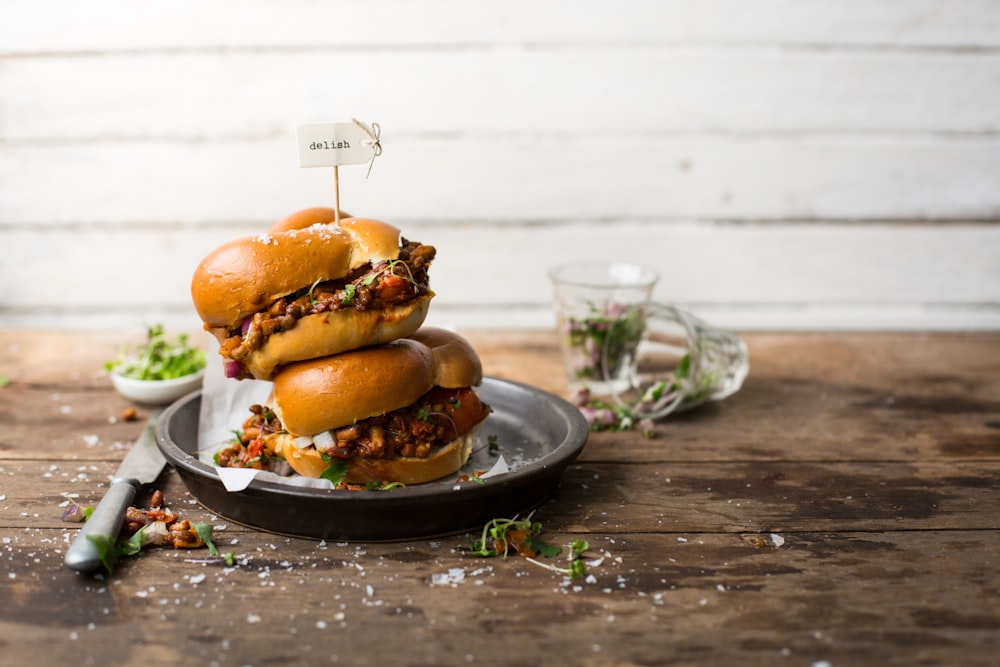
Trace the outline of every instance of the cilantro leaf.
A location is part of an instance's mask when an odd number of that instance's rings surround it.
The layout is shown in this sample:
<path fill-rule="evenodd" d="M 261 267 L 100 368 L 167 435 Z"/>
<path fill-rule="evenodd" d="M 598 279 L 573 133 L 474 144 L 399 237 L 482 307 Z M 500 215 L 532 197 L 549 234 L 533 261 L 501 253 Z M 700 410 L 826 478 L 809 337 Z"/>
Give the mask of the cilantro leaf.
<path fill-rule="evenodd" d="M 547 558 L 557 557 L 561 552 L 561 548 L 544 541 L 535 535 L 530 535 L 526 538 L 525 542 L 528 547 L 540 555 Z"/>
<path fill-rule="evenodd" d="M 112 573 L 119 557 L 119 553 L 114 541 L 106 536 L 90 534 L 86 538 L 96 547 L 100 561 L 109 575 Z"/>
<path fill-rule="evenodd" d="M 200 539 L 204 542 L 208 549 L 211 556 L 218 556 L 219 552 L 212 540 L 213 528 L 211 524 L 205 523 L 196 523 L 193 526 Z"/>
<path fill-rule="evenodd" d="M 343 459 L 336 459 L 321 473 L 320 477 L 329 480 L 336 487 L 346 479 L 349 463 Z"/>

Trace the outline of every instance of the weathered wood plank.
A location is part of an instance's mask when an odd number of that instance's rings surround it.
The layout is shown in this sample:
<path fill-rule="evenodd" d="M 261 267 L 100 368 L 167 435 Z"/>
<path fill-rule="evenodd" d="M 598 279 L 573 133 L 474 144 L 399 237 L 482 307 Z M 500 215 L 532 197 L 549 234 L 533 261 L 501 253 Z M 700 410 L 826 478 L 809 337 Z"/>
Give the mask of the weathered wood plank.
<path fill-rule="evenodd" d="M 1000 227 L 971 225 L 909 225 L 873 224 L 862 227 L 790 224 L 754 225 L 595 223 L 572 226 L 557 225 L 536 227 L 404 225 L 404 235 L 437 246 L 438 252 L 431 275 L 437 295 L 430 313 L 435 322 L 467 328 L 549 328 L 554 325 L 548 267 L 582 258 L 618 258 L 639 262 L 661 273 L 656 298 L 686 306 L 719 326 L 760 328 L 770 311 L 794 319 L 797 328 L 856 328 L 858 313 L 870 313 L 885 328 L 978 328 L 998 321 Z M 199 327 L 190 296 L 190 281 L 197 263 L 214 248 L 233 238 L 258 233 L 265 224 L 227 228 L 86 228 L 67 233 L 48 229 L 0 229 L 0 243 L 13 256 L 35 256 L 29 271 L 15 270 L 12 264 L 0 266 L 0 288 L 7 296 L 0 310 L 0 328 L 15 326 L 19 319 L 45 321 L 59 329 L 79 322 L 105 329 L 120 325 L 133 326 L 170 316 L 186 329 Z M 483 252 L 494 258 L 517 257 L 522 270 L 504 270 L 506 260 L 485 261 Z M 521 308 L 523 317 L 514 317 L 509 308 Z M 72 299 L 64 298 L 69 284 L 74 286 Z M 473 253 L 466 250 L 470 244 L 481 250 Z"/>
<path fill-rule="evenodd" d="M 291 134 L 294 124 L 344 113 L 382 122 L 385 152 L 371 181 L 344 179 L 344 201 L 354 210 L 395 220 L 477 224 L 507 238 L 514 222 L 530 244 L 536 227 L 549 226 L 553 235 L 572 233 L 576 224 L 611 226 L 629 246 L 646 246 L 647 230 L 688 221 L 832 221 L 848 233 L 871 221 L 978 221 L 984 230 L 1000 215 L 996 103 L 1000 10 L 989 0 L 851 0 L 845 4 L 808 0 L 627 1 L 613 5 L 514 1 L 483 14 L 456 0 L 390 1 L 376 10 L 355 0 L 338 3 L 251 1 L 237 13 L 184 0 L 163 8 L 109 0 L 86 5 L 11 0 L 0 8 L 0 89 L 5 90 L 0 153 L 0 228 L 51 226 L 0 263 L 0 290 L 31 302 L 0 313 L 0 326 L 99 326 L 110 317 L 90 303 L 53 307 L 27 285 L 58 284 L 119 260 L 110 243 L 70 269 L 15 283 L 41 257 L 94 240 L 75 225 L 160 225 L 176 231 L 165 243 L 185 247 L 185 226 L 260 224 L 301 205 L 330 200 L 330 174 L 295 170 Z M 754 298 L 736 298 L 697 271 L 676 274 L 709 296 L 670 295 L 734 326 L 753 328 L 1000 328 L 994 259 L 987 258 L 988 280 L 953 272 L 936 281 L 924 251 L 900 262 L 897 284 L 936 285 L 912 300 L 874 291 L 865 299 L 828 297 L 825 282 L 787 273 L 800 268 L 780 261 L 780 285 L 801 285 L 802 299 L 791 300 L 768 281 L 744 282 Z M 516 303 L 484 293 L 491 300 L 441 299 L 442 324 L 539 327 L 549 324 L 541 301 Z M 112 316 L 118 324 L 165 315 L 183 321 L 179 291 L 169 300 L 140 307 L 135 297 Z M 836 245 L 804 248 L 817 267 L 848 266 L 852 260 Z M 456 239 L 458 252 L 483 263 L 482 245 L 470 234 Z M 847 285 L 881 285 L 886 276 L 864 273 Z M 476 305 L 503 306 L 504 314 L 484 317 Z M 986 231 L 977 238 L 979 248 L 996 247 Z"/>
<path fill-rule="evenodd" d="M 597 150 L 584 143 L 526 137 L 410 137 L 388 142 L 369 179 L 359 170 L 342 170 L 341 205 L 348 211 L 407 225 L 439 223 L 500 226 L 521 222 L 530 237 L 543 225 L 646 222 L 650 226 L 666 226 L 690 220 L 731 221 L 928 220 L 975 221 L 996 218 L 1000 205 L 993 183 L 1000 181 L 1000 161 L 995 140 L 939 141 L 829 139 L 817 137 L 717 141 L 709 137 L 645 137 L 608 135 Z M 265 226 L 299 208 L 333 204 L 332 177 L 327 169 L 298 169 L 293 156 L 294 139 L 287 133 L 263 140 L 184 143 L 161 140 L 30 146 L 11 144 L 0 146 L 0 221 L 5 226 L 66 225 L 103 224 L 120 231 L 139 224 L 158 225 L 186 234 L 204 225 Z M 52 196 L 52 183 L 76 183 L 85 172 L 87 187 L 64 189 L 59 197 Z M 45 244 L 59 248 L 61 238 L 54 234 Z"/>
<path fill-rule="evenodd" d="M 626 134 L 650 139 L 661 133 L 755 134 L 760 133 L 991 133 L 998 123 L 994 93 L 1000 57 L 981 53 L 886 53 L 774 52 L 678 51 L 639 47 L 632 49 L 548 51 L 518 49 L 455 53 L 418 50 L 402 55 L 394 50 L 330 54 L 321 52 L 119 54 L 10 60 L 0 71 L 0 87 L 11 92 L 3 110 L 6 141 L 64 142 L 160 138 L 189 141 L 225 137 L 260 141 L 304 122 L 327 120 L 336 110 L 381 124 L 386 146 L 393 145 L 394 137 L 416 134 L 481 135 L 568 135 L 602 162 L 613 164 L 611 156 L 599 158 L 606 136 Z"/>
<path fill-rule="evenodd" d="M 1000 227 L 870 225 L 856 231 L 833 226 L 770 225 L 763 227 L 700 225 L 645 226 L 625 223 L 527 229 L 414 226 L 403 233 L 438 248 L 431 275 L 438 302 L 448 301 L 473 306 L 486 303 L 494 307 L 519 304 L 552 305 L 548 269 L 565 262 L 607 259 L 631 260 L 647 266 L 661 275 L 656 293 L 673 301 L 759 303 L 764 297 L 785 303 L 902 302 L 954 303 L 990 302 L 1000 289 Z M 13 254 L 39 251 L 31 272 L 1 274 L 6 308 L 47 309 L 65 293 L 67 281 L 74 281 L 74 299 L 62 307 L 74 310 L 97 310 L 154 305 L 193 308 L 190 291 L 194 269 L 205 255 L 229 240 L 263 232 L 264 225 L 237 230 L 91 229 L 75 232 L 75 243 L 50 243 L 55 233 L 37 230 L 0 231 L 0 241 Z M 476 243 L 498 261 L 484 263 L 484 256 L 461 251 L 463 244 Z M 525 270 L 504 271 L 505 258 L 517 255 Z M 634 243 L 640 234 L 646 236 L 643 244 Z"/>
<path fill-rule="evenodd" d="M 331 4 L 300 1 L 255 0 L 242 3 L 240 13 L 190 0 L 179 0 L 167 6 L 136 5 L 125 0 L 100 0 L 84 10 L 73 0 L 55 0 L 47 3 L 48 12 L 36 11 L 30 0 L 8 0 L 3 7 L 11 20 L 0 23 L 0 41 L 8 53 L 60 53 L 86 51 L 209 49 L 309 49 L 324 45 L 334 49 L 396 46 L 462 48 L 491 45 L 575 46 L 582 42 L 601 45 L 643 44 L 774 44 L 803 46 L 954 47 L 961 45 L 988 47 L 1000 45 L 1000 11 L 989 0 L 850 0 L 832 5 L 821 0 L 703 0 L 695 4 L 678 0 L 625 0 L 612 6 L 557 0 L 542 3 L 514 0 L 483 13 L 457 0 L 432 0 L 416 4 L 402 0 L 383 1 L 375 12 L 368 2 L 353 0 Z"/>
<path fill-rule="evenodd" d="M 145 665 L 216 661 L 220 664 L 335 662 L 363 665 L 399 664 L 535 664 L 542 653 L 570 664 L 731 664 L 828 661 L 834 664 L 994 663 L 1000 627 L 996 606 L 998 540 L 995 532 L 787 533 L 781 546 L 761 535 L 590 536 L 593 581 L 575 583 L 519 560 L 479 560 L 465 554 L 466 538 L 384 545 L 325 544 L 243 533 L 232 547 L 242 560 L 238 568 L 209 567 L 183 562 L 188 553 L 156 551 L 126 565 L 108 581 L 92 581 L 60 567 L 54 531 L 34 530 L 15 534 L 1 551 L 11 574 L 0 587 L 0 665 L 33 664 L 43 657 L 58 665 L 89 657 L 107 664 L 129 664 L 141 655 Z M 554 531 L 546 536 L 565 544 L 575 535 Z"/>
<path fill-rule="evenodd" d="M 757 334 L 745 334 L 750 349 L 751 373 L 741 392 L 723 402 L 670 418 L 657 426 L 655 439 L 647 439 L 636 433 L 591 435 L 584 459 L 603 462 L 656 461 L 909 461 L 917 459 L 975 460 L 997 454 L 1000 415 L 1000 357 L 996 335 Z M 30 459 L 41 455 L 59 460 L 118 460 L 122 447 L 140 434 L 141 422 L 122 422 L 121 415 L 131 404 L 113 392 L 100 370 L 102 362 L 118 348 L 119 333 L 68 334 L 0 332 L 0 372 L 12 381 L 0 391 L 0 418 L 9 426 L 0 433 L 5 458 Z M 562 396 L 567 389 L 553 332 L 493 334 L 475 330 L 465 333 L 478 351 L 488 375 L 532 384 Z M 62 373 L 74 379 L 56 388 L 54 383 Z"/>
<path fill-rule="evenodd" d="M 556 495 L 540 511 L 574 532 L 601 534 L 718 532 L 848 531 L 929 530 L 1000 530 L 1000 518 L 980 509 L 1000 504 L 1000 464 L 993 462 L 888 462 L 866 461 L 836 462 L 763 461 L 723 462 L 679 462 L 589 463 L 586 458 L 570 467 Z M 12 528 L 59 527 L 65 495 L 79 493 L 82 505 L 95 506 L 117 467 L 117 462 L 57 460 L 19 460 L 5 455 L 2 505 L 9 514 L 5 523 Z M 172 470 L 158 484 L 181 504 L 189 499 Z"/>
<path fill-rule="evenodd" d="M 752 384 L 716 408 L 669 421 L 671 441 L 600 434 L 570 468 L 554 497 L 535 511 L 547 540 L 564 548 L 576 537 L 589 541 L 588 579 L 573 581 L 518 558 L 485 560 L 469 554 L 472 533 L 394 543 L 323 542 L 272 535 L 233 524 L 197 506 L 170 469 L 157 481 L 170 506 L 190 520 L 211 522 L 219 549 L 236 557 L 237 567 L 198 563 L 206 551 L 154 550 L 122 563 L 111 577 L 83 577 L 64 568 L 62 558 L 79 525 L 60 521 L 65 493 L 88 505 L 98 500 L 122 452 L 100 444 L 78 459 L 50 455 L 43 444 L 29 457 L 25 443 L 0 455 L 0 665 L 51 664 L 153 665 L 286 663 L 535 665 L 545 655 L 573 664 L 919 664 L 993 665 L 1000 646 L 1000 617 L 996 604 L 1000 550 L 1000 472 L 995 439 L 965 451 L 934 451 L 933 446 L 997 432 L 997 336 L 751 335 Z M 43 404 L 44 392 L 65 392 L 75 409 L 57 418 L 67 434 L 117 400 L 81 374 L 116 337 L 111 333 L 80 336 L 63 385 L 51 350 L 65 342 L 65 335 L 38 336 L 20 347 L 17 333 L 0 331 L 0 372 L 32 367 L 0 392 L 0 408 Z M 539 374 L 552 367 L 553 336 L 480 333 L 471 338 L 494 372 Z M 818 450 L 734 451 L 737 432 L 717 438 L 722 423 L 763 432 L 794 420 L 810 422 L 795 435 L 808 448 L 820 431 L 831 453 L 845 453 L 846 460 L 811 458 Z M 49 425 L 55 415 L 16 412 L 0 416 L 7 430 L 46 431 L 70 453 L 84 451 Z M 871 438 L 906 442 L 908 427 L 925 434 L 913 449 L 894 447 L 901 460 L 870 458 Z M 687 458 L 697 445 L 702 430 L 702 459 Z M 837 435 L 858 433 L 837 450 Z M 140 424 L 112 425 L 137 432 Z"/>

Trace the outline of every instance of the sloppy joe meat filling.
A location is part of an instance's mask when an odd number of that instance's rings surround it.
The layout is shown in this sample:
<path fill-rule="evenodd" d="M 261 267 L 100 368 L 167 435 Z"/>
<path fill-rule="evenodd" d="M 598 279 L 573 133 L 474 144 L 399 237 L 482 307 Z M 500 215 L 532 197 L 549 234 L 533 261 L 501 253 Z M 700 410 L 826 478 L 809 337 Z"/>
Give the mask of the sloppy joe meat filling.
<path fill-rule="evenodd" d="M 402 457 L 427 458 L 434 447 L 444 445 L 466 434 L 490 413 L 490 407 L 482 403 L 472 388 L 448 389 L 436 387 L 424 395 L 412 406 L 392 411 L 384 415 L 370 417 L 331 431 L 335 442 L 320 452 L 333 458 L 352 459 L 376 459 Z M 283 428 L 276 415 L 264 406 L 254 405 L 237 442 L 219 452 L 216 458 L 219 465 L 225 467 L 253 467 L 266 469 L 274 455 L 265 444 L 267 435 L 282 432 Z"/>
<path fill-rule="evenodd" d="M 240 327 L 229 331 L 229 335 L 220 345 L 219 353 L 225 358 L 240 361 L 262 347 L 270 335 L 293 328 L 299 319 L 310 315 L 352 308 L 361 311 L 403 304 L 429 293 L 428 269 L 436 253 L 435 247 L 409 241 L 403 238 L 398 259 L 360 267 L 350 274 L 339 279 L 320 282 L 278 299 L 244 321 Z"/>

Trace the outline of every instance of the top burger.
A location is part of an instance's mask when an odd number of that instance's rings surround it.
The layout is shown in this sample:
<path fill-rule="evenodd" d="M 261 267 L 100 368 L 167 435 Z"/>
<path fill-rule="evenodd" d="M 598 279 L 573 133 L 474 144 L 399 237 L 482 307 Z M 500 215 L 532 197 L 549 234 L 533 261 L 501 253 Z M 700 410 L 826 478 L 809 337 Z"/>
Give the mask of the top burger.
<path fill-rule="evenodd" d="M 413 334 L 425 319 L 433 293 L 429 288 L 427 271 L 435 255 L 435 248 L 401 238 L 399 229 L 381 221 L 343 216 L 336 225 L 334 209 L 316 208 L 303 210 L 280 221 L 264 234 L 230 241 L 211 252 L 198 266 L 192 280 L 193 303 L 206 328 L 218 339 L 227 377 L 271 380 L 279 368 L 293 362 L 323 357 L 366 346 L 389 342 Z"/>

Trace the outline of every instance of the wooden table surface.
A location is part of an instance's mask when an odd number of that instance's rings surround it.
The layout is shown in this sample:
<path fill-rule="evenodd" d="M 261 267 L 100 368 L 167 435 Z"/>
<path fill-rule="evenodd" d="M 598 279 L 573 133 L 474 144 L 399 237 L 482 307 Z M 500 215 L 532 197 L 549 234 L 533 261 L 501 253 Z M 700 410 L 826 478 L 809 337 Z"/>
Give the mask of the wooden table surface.
<path fill-rule="evenodd" d="M 121 563 L 111 576 L 82 576 L 63 566 L 63 555 L 80 525 L 61 521 L 65 494 L 93 506 L 144 424 L 119 418 L 130 403 L 114 393 L 99 368 L 118 348 L 113 333 L 1 332 L 0 371 L 10 382 L 0 390 L 0 665 L 378 665 L 557 664 L 592 665 L 705 664 L 719 665 L 996 664 L 1000 661 L 1000 345 L 999 334 L 748 334 L 752 371 L 742 390 L 730 399 L 660 423 L 652 440 L 635 433 L 594 434 L 552 498 L 535 511 L 547 540 L 563 546 L 580 536 L 590 543 L 589 579 L 573 581 L 520 559 L 478 559 L 468 553 L 470 534 L 392 543 L 324 542 L 258 532 L 214 516 L 196 503 L 169 467 L 157 482 L 171 508 L 186 518 L 213 523 L 217 545 L 238 557 L 236 567 L 187 562 L 206 553 L 156 548 Z M 490 375 L 522 381 L 559 393 L 565 390 L 553 336 L 546 333 L 469 334 Z"/>

